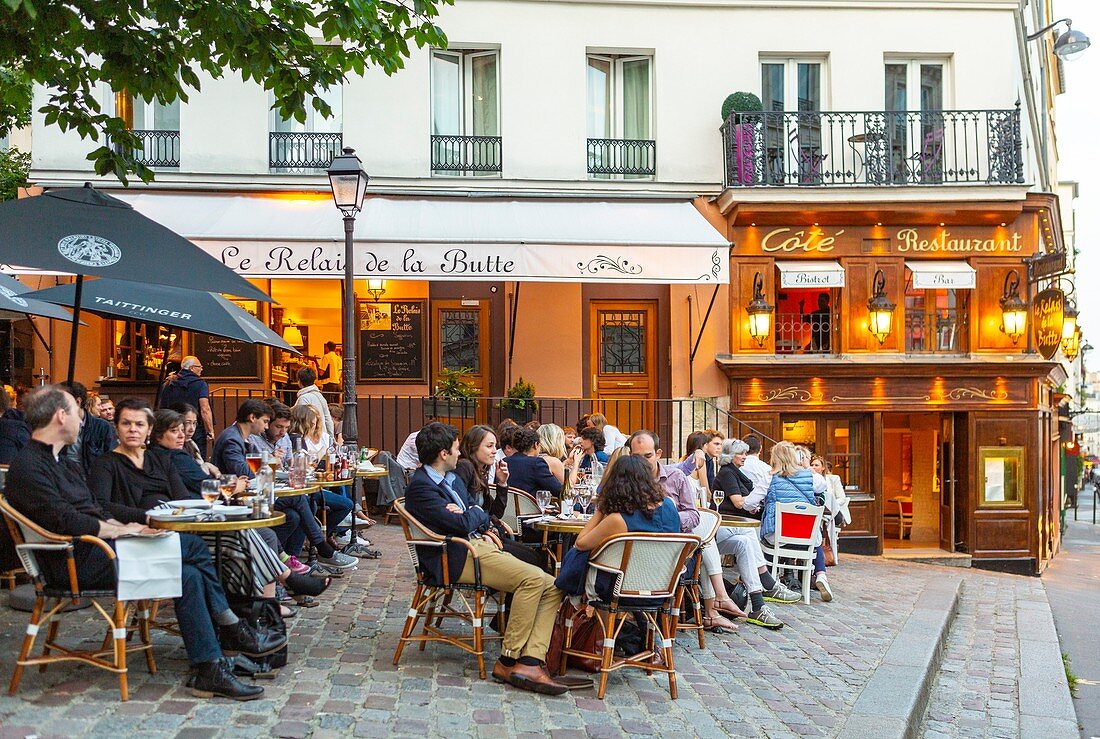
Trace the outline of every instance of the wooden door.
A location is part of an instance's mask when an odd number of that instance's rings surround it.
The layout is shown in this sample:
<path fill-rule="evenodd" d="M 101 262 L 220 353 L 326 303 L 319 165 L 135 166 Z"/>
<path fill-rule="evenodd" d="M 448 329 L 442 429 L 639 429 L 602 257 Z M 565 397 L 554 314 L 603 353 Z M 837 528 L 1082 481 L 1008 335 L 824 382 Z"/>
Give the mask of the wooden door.
<path fill-rule="evenodd" d="M 645 401 L 656 397 L 658 385 L 657 366 L 657 301 L 590 301 L 590 346 L 591 392 L 593 399 L 604 400 L 594 406 L 607 417 L 609 422 L 627 434 L 642 428 L 653 428 L 655 417 L 653 404 Z"/>
<path fill-rule="evenodd" d="M 489 346 L 490 336 L 490 305 L 488 300 L 432 300 L 432 387 L 434 388 L 442 370 L 463 371 L 466 381 L 473 385 L 480 397 L 487 395 L 490 384 Z M 436 404 L 437 416 L 463 430 L 474 423 L 484 411 L 483 402 L 463 405 L 448 404 L 444 408 Z"/>
<path fill-rule="evenodd" d="M 939 487 L 940 508 L 939 525 L 939 545 L 941 549 L 952 552 L 955 548 L 955 524 L 954 505 L 956 493 L 957 477 L 955 463 L 954 422 L 953 414 L 941 414 L 941 431 L 939 435 L 940 444 L 937 474 L 937 480 Z"/>

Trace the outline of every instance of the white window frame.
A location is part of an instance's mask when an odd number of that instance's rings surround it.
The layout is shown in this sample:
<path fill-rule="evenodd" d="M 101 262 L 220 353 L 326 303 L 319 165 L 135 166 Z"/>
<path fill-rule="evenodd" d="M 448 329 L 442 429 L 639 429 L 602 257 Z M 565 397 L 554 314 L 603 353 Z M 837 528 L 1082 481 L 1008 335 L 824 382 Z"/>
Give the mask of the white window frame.
<path fill-rule="evenodd" d="M 139 121 L 135 119 L 133 123 L 133 130 L 160 131 L 168 131 L 176 129 L 160 129 L 155 126 L 155 106 L 160 104 L 154 99 L 151 103 L 147 103 L 142 99 L 143 119 Z M 100 89 L 103 102 L 102 107 L 105 113 L 112 116 L 116 115 L 116 91 L 107 83 L 100 83 Z M 182 104 L 178 97 L 172 104 L 178 107 Z M 140 100 L 136 98 L 131 94 L 131 100 Z"/>
<path fill-rule="evenodd" d="M 623 105 L 625 97 L 623 86 L 623 68 L 626 63 L 645 61 L 649 64 L 648 85 L 649 110 L 648 115 L 649 131 L 647 140 L 656 140 L 654 54 L 621 54 L 587 51 L 585 60 L 586 86 L 586 98 L 587 96 L 587 72 L 589 59 L 596 59 L 610 64 L 612 82 L 611 87 L 610 111 L 611 127 L 609 139 L 623 139 L 625 111 Z M 584 124 L 587 138 L 587 116 Z"/>
<path fill-rule="evenodd" d="M 940 65 L 943 69 L 942 86 L 943 103 L 942 110 L 949 110 L 953 109 L 954 92 L 953 83 L 952 57 L 943 55 L 897 55 L 891 54 L 884 56 L 882 69 L 883 73 L 883 83 L 880 88 L 885 96 L 885 78 L 887 65 L 903 65 L 907 66 L 906 75 L 906 111 L 918 113 L 922 111 L 920 99 L 920 66 L 932 64 Z M 882 103 L 885 110 L 887 101 L 883 97 Z"/>
<path fill-rule="evenodd" d="M 341 82 L 336 95 L 338 104 L 333 106 L 333 99 L 329 99 L 335 114 L 330 118 L 324 118 L 313 107 L 313 100 L 316 96 L 312 94 L 307 94 L 304 103 L 306 111 L 306 122 L 300 123 L 294 119 L 290 119 L 291 129 L 287 132 L 308 133 L 343 133 L 343 120 L 344 86 Z M 275 106 L 274 93 L 269 91 L 267 97 L 269 111 L 268 132 L 279 132 L 276 127 L 284 121 Z M 334 130 L 319 130 L 317 126 L 318 122 L 333 126 Z M 327 89 L 332 91 L 335 85 Z"/>
<path fill-rule="evenodd" d="M 473 63 L 476 58 L 492 56 L 496 58 L 496 87 L 497 95 L 496 116 L 498 133 L 502 129 L 501 112 L 501 61 L 499 49 L 482 47 L 466 49 L 452 47 L 447 49 L 431 49 L 431 58 L 433 62 L 436 55 L 458 59 L 459 83 L 459 102 L 461 131 L 451 135 L 483 135 L 472 133 L 473 129 Z M 434 126 L 434 116 L 436 104 L 434 81 L 430 79 L 429 85 L 430 107 L 429 125 L 432 129 L 430 134 L 435 135 Z M 430 64 L 429 69 L 434 68 L 434 64 Z M 433 72 L 429 71 L 430 78 Z"/>
<path fill-rule="evenodd" d="M 829 54 L 796 55 L 778 54 L 761 54 L 759 58 L 757 78 L 762 92 L 763 80 L 763 65 L 768 64 L 782 64 L 784 68 L 783 80 L 784 78 L 783 100 L 785 112 L 798 112 L 798 64 L 816 64 L 820 66 L 819 84 L 820 111 L 827 111 L 831 109 Z"/>

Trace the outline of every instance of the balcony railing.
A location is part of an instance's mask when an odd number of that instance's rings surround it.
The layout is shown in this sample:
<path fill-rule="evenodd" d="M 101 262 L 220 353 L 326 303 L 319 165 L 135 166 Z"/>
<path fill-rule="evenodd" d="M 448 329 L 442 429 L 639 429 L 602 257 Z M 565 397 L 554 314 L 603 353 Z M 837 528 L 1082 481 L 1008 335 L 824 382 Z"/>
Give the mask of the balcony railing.
<path fill-rule="evenodd" d="M 431 135 L 431 163 L 433 172 L 444 174 L 473 174 L 498 173 L 502 172 L 502 137 L 496 136 Z"/>
<path fill-rule="evenodd" d="M 966 312 L 959 309 L 944 309 L 932 314 L 920 312 L 906 312 L 904 319 L 906 353 L 926 353 L 949 354 L 965 352 Z"/>
<path fill-rule="evenodd" d="M 1023 182 L 1022 144 L 1019 103 L 1014 109 L 1000 110 L 899 112 L 825 112 L 821 111 L 732 113 L 722 127 L 725 161 L 725 185 L 731 187 L 868 185 L 872 186 L 976 184 L 1017 184 Z"/>
<path fill-rule="evenodd" d="M 829 354 L 836 353 L 835 347 L 839 348 L 839 337 L 836 329 L 840 324 L 839 315 L 826 312 L 814 312 L 809 314 L 795 313 L 777 313 L 775 319 L 775 346 L 777 354 Z"/>
<path fill-rule="evenodd" d="M 142 149 L 133 151 L 135 161 L 148 167 L 171 168 L 178 168 L 180 164 L 180 132 L 176 130 L 132 130 L 132 134 L 138 137 L 142 144 Z M 113 144 L 116 150 L 122 149 L 119 144 Z"/>
<path fill-rule="evenodd" d="M 588 138 L 587 143 L 588 175 L 601 176 L 650 177 L 655 175 L 656 149 L 656 141 L 650 140 Z"/>
<path fill-rule="evenodd" d="M 283 173 L 308 173 L 326 169 L 332 161 L 342 150 L 342 133 L 296 132 L 269 132 L 269 166 L 273 171 Z"/>

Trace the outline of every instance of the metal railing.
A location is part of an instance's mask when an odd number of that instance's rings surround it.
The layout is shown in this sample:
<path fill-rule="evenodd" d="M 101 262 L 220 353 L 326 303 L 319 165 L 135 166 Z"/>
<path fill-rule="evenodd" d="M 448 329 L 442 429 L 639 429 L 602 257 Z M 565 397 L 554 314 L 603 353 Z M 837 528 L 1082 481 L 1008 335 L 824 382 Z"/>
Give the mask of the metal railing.
<path fill-rule="evenodd" d="M 948 354 L 965 352 L 966 324 L 966 311 L 958 309 L 944 309 L 932 314 L 920 312 L 906 312 L 904 319 L 906 353 L 931 353 Z"/>
<path fill-rule="evenodd" d="M 836 353 L 839 346 L 839 336 L 837 330 L 840 324 L 840 315 L 826 312 L 814 312 L 809 314 L 797 313 L 777 313 L 775 317 L 775 346 L 777 354 L 825 354 Z"/>
<path fill-rule="evenodd" d="M 294 132 L 269 132 L 269 166 L 273 171 L 283 173 L 310 173 L 327 168 L 335 157 L 342 152 L 342 133 Z"/>
<path fill-rule="evenodd" d="M 652 140 L 589 138 L 587 142 L 587 170 L 589 175 L 655 176 L 656 156 L 656 142 Z"/>
<path fill-rule="evenodd" d="M 500 173 L 502 169 L 502 137 L 496 136 L 430 135 L 431 165 L 433 172 L 447 174 L 457 174 Z"/>
<path fill-rule="evenodd" d="M 139 163 L 149 167 L 172 168 L 178 168 L 180 164 L 180 132 L 176 130 L 134 130 L 130 132 L 141 141 L 142 149 L 133 151 L 133 158 Z M 116 151 L 122 147 L 118 144 L 113 144 Z"/>
<path fill-rule="evenodd" d="M 1002 110 L 968 110 L 842 112 L 822 111 L 768 111 L 732 113 L 722 126 L 726 187 L 870 185 L 879 186 L 961 184 L 1022 184 L 1023 166 L 1019 102 L 1015 108 Z"/>
<path fill-rule="evenodd" d="M 660 436 L 665 458 L 676 459 L 683 457 L 685 439 L 692 431 L 713 428 L 730 437 L 742 438 L 751 432 L 766 441 L 775 442 L 770 437 L 706 399 L 536 398 L 537 410 L 501 407 L 504 397 L 480 397 L 462 401 L 415 395 L 370 395 L 358 397 L 359 443 L 396 453 L 409 435 L 433 419 L 451 423 L 463 431 L 476 424 L 485 424 L 496 427 L 506 418 L 512 418 L 521 424 L 532 421 L 575 427 L 581 417 L 587 413 L 601 412 L 626 435 L 643 427 L 654 431 Z M 221 428 L 234 420 L 238 406 L 247 398 L 270 398 L 273 394 L 270 390 L 225 387 L 212 390 L 210 399 L 216 427 Z M 292 406 L 294 392 L 281 399 Z"/>

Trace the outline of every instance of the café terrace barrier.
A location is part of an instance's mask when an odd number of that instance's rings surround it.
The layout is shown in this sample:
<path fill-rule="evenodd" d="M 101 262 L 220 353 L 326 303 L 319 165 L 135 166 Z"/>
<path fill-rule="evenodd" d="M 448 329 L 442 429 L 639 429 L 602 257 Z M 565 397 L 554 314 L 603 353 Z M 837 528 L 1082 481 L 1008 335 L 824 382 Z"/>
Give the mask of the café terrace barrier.
<path fill-rule="evenodd" d="M 691 431 L 712 428 L 728 437 L 742 438 L 751 432 L 772 444 L 775 440 L 705 399 L 534 398 L 538 410 L 510 408 L 508 397 L 479 397 L 462 400 L 418 395 L 368 395 L 358 397 L 359 444 L 397 453 L 408 435 L 433 419 L 452 424 L 462 431 L 476 424 L 485 424 L 496 427 L 506 418 L 512 418 L 522 425 L 531 420 L 574 427 L 585 413 L 601 412 L 626 435 L 639 428 L 648 428 L 657 432 L 661 438 L 665 457 L 676 460 L 683 456 L 685 439 Z M 236 409 L 247 398 L 270 398 L 272 392 L 258 389 L 224 387 L 211 391 L 211 403 L 216 425 L 220 428 L 235 417 Z M 276 393 L 288 406 L 294 403 L 294 390 Z M 335 394 L 330 394 L 330 402 L 336 402 Z"/>

